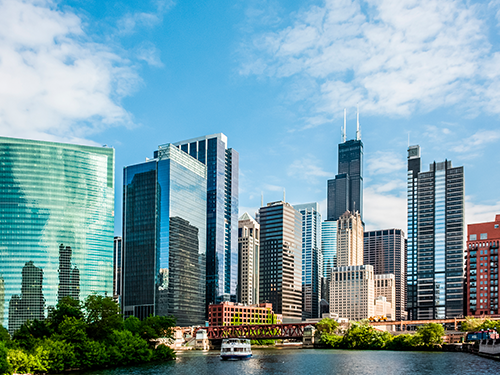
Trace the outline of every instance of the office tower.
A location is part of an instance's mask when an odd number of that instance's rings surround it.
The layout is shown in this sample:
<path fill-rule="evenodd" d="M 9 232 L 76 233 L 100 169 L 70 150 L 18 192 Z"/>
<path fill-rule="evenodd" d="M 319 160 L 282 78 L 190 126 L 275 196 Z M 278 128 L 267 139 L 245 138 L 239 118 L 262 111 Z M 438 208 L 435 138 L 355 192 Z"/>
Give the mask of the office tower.
<path fill-rule="evenodd" d="M 322 273 L 321 250 L 321 216 L 318 203 L 310 203 L 306 204 L 294 205 L 294 207 L 302 216 L 302 319 L 316 318 L 320 317 L 319 308 L 321 297 L 321 277 Z"/>
<path fill-rule="evenodd" d="M 451 161 L 430 164 L 430 171 L 421 172 L 420 150 L 419 146 L 410 146 L 408 150 L 408 203 L 407 302 L 408 320 L 452 318 L 463 314 L 464 250 L 464 176 L 463 167 L 452 167 Z"/>
<path fill-rule="evenodd" d="M 337 266 L 337 220 L 333 221 L 324 221 L 321 226 L 321 249 L 323 264 L 322 276 L 327 279 L 329 274 L 329 269 Z"/>
<path fill-rule="evenodd" d="M 259 267 L 260 237 L 260 225 L 245 212 L 240 218 L 238 224 L 239 267 L 239 278 L 238 282 L 239 290 L 239 301 L 246 305 L 258 304 L 259 282 Z"/>
<path fill-rule="evenodd" d="M 114 262 L 113 273 L 113 296 L 115 300 L 120 301 L 121 292 L 122 276 L 122 237 L 114 237 L 114 245 L 113 258 Z"/>
<path fill-rule="evenodd" d="M 1 274 L 0 275 L 0 322 L 3 322 L 4 318 L 4 311 L 5 295 L 5 291 L 4 280 Z"/>
<path fill-rule="evenodd" d="M 360 213 L 359 212 L 353 213 L 347 211 L 339 218 L 337 226 L 338 227 L 337 240 L 337 267 L 356 265 L 363 265 L 363 235 L 364 231 Z"/>
<path fill-rule="evenodd" d="M 124 168 L 123 243 L 122 309 L 125 317 L 133 315 L 143 320 L 151 314 L 163 316 L 174 315 L 179 326 L 197 325 L 205 322 L 205 314 L 206 198 L 207 169 L 205 165 L 171 144 L 159 146 L 156 158 Z"/>
<path fill-rule="evenodd" d="M 357 131 L 356 139 L 352 140 L 346 141 L 345 114 L 344 117 L 343 142 L 339 144 L 338 155 L 338 173 L 335 178 L 327 181 L 327 220 L 337 220 L 344 212 L 349 211 L 354 212 L 359 211 L 362 220 L 363 216 L 363 144 L 361 140 L 359 129 L 359 114 L 358 112 Z"/>
<path fill-rule="evenodd" d="M 467 298 L 466 307 L 466 315 L 485 316 L 499 315 L 498 302 L 498 281 L 499 277 L 498 266 L 498 256 L 500 240 L 500 215 L 496 215 L 495 221 L 491 222 L 472 224 L 467 224 L 467 244 L 466 291 Z"/>
<path fill-rule="evenodd" d="M 228 301 L 236 302 L 237 296 L 238 266 L 238 194 L 239 154 L 234 150 L 227 147 L 227 137 L 221 133 L 174 143 L 174 145 L 198 160 L 207 166 L 207 234 L 206 238 L 207 260 L 207 266 L 206 275 L 207 279 L 206 300 L 207 304 Z"/>
<path fill-rule="evenodd" d="M 384 230 L 370 231 L 364 233 L 364 264 L 369 264 L 373 266 L 375 275 L 388 274 L 394 274 L 395 278 L 396 292 L 396 299 L 391 302 L 395 305 L 396 313 L 395 320 L 404 320 L 406 317 L 406 247 L 405 235 L 403 231 L 399 229 L 388 229 Z"/>
<path fill-rule="evenodd" d="M 330 313 L 337 313 L 342 318 L 346 318 L 350 320 L 356 320 L 367 319 L 375 315 L 375 301 L 374 278 L 373 267 L 370 265 L 357 265 L 353 266 L 344 266 L 332 268 L 330 272 Z"/>
<path fill-rule="evenodd" d="M 384 301 L 391 305 L 387 307 L 384 306 L 384 315 L 390 320 L 396 320 L 396 308 L 397 304 L 396 297 L 396 279 L 394 274 L 374 274 L 374 280 L 375 298 L 384 297 Z"/>
<path fill-rule="evenodd" d="M 73 285 L 79 284 L 78 294 L 81 301 L 94 292 L 103 295 L 112 293 L 112 274 L 114 215 L 114 148 L 97 147 L 9 138 L 0 138 L 0 218 L 0 272 L 4 280 L 4 320 L 0 323 L 12 331 L 18 328 L 27 317 L 45 317 L 47 309 L 57 304 L 60 290 L 64 293 L 71 291 Z M 36 269 L 44 276 L 43 284 L 39 284 L 45 301 L 43 306 L 38 298 L 22 297 L 22 274 Z M 15 306 L 15 321 L 9 322 L 8 306 Z M 64 247 L 62 254 L 60 247 L 62 243 Z"/>
<path fill-rule="evenodd" d="M 301 280 L 302 266 L 302 233 L 301 229 L 302 217 L 290 204 L 282 201 L 269 203 L 259 209 L 260 239 L 260 286 L 259 299 L 260 303 L 272 303 L 274 312 L 283 315 L 283 323 L 301 322 L 302 310 L 302 284 Z"/>

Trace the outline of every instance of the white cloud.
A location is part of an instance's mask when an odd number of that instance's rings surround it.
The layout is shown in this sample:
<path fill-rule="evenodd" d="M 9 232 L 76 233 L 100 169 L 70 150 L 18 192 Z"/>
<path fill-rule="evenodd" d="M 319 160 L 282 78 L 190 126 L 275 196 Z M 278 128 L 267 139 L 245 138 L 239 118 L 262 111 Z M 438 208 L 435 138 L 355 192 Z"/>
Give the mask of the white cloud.
<path fill-rule="evenodd" d="M 152 66 L 159 67 L 163 67 L 164 65 L 161 60 L 159 51 L 153 43 L 145 41 L 137 49 L 137 58 L 146 62 Z"/>
<path fill-rule="evenodd" d="M 264 184 L 263 187 L 265 190 L 270 191 L 276 192 L 277 191 L 283 191 L 284 189 L 284 187 L 270 184 Z"/>
<path fill-rule="evenodd" d="M 299 178 L 307 180 L 311 178 L 324 177 L 331 177 L 335 174 L 325 171 L 319 166 L 320 162 L 315 156 L 308 154 L 310 155 L 306 155 L 301 159 L 297 159 L 293 161 L 289 167 L 287 172 L 288 176 L 293 177 Z"/>
<path fill-rule="evenodd" d="M 451 149 L 456 152 L 468 152 L 472 150 L 477 150 L 481 146 L 489 143 L 496 142 L 500 137 L 500 131 L 496 130 L 478 130 L 476 133 L 462 141 L 463 143 Z"/>
<path fill-rule="evenodd" d="M 486 20 L 481 19 L 481 5 L 471 5 L 466 1 L 446 0 L 366 0 L 326 0 L 322 6 L 312 6 L 295 14 L 292 24 L 277 31 L 264 33 L 254 39 L 247 45 L 248 57 L 242 65 L 240 73 L 299 79 L 305 76 L 316 80 L 320 88 L 321 101 L 316 105 L 316 112 L 336 114 L 338 108 L 355 106 L 358 102 L 365 114 L 407 116 L 416 111 L 427 112 L 439 107 L 460 104 L 461 110 L 473 113 L 478 110 L 500 114 L 500 53 L 492 52 Z M 301 100 L 310 100 L 307 95 Z"/>
<path fill-rule="evenodd" d="M 387 174 L 399 171 L 406 168 L 406 164 L 400 153 L 396 153 L 391 151 L 378 151 L 373 154 L 366 157 L 367 163 L 367 170 L 368 174 L 373 175 Z"/>
<path fill-rule="evenodd" d="M 364 189 L 364 218 L 367 231 L 394 228 L 402 229 L 406 232 L 407 225 L 406 198 L 400 195 L 390 194 L 385 194 L 378 191 L 372 187 Z"/>
<path fill-rule="evenodd" d="M 120 99 L 133 91 L 140 80 L 135 73 L 129 61 L 123 59 L 104 45 L 93 42 L 83 31 L 81 21 L 76 15 L 68 11 L 58 10 L 57 5 L 49 0 L 36 0 L 28 1 L 5 0 L 0 3 L 0 131 L 2 135 L 83 142 L 88 135 L 118 124 L 132 124 L 131 116 L 119 103 Z"/>
<path fill-rule="evenodd" d="M 500 201 L 498 201 L 494 204 L 490 205 L 482 204 L 476 204 L 472 202 L 472 198 L 469 196 L 465 196 L 465 225 L 470 224 L 494 221 L 496 215 L 500 214 Z"/>

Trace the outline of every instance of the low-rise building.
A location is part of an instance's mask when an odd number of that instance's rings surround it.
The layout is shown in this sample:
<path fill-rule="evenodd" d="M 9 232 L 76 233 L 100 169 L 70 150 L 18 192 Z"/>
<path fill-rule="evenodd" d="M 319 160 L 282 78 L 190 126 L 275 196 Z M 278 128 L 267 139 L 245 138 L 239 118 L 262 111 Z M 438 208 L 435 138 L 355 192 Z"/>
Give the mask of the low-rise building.
<path fill-rule="evenodd" d="M 396 282 L 394 274 L 383 274 L 379 275 L 374 275 L 374 281 L 375 295 L 376 299 L 375 303 L 377 306 L 377 300 L 380 296 L 385 298 L 384 308 L 384 313 L 382 314 L 376 313 L 377 316 L 384 316 L 391 320 L 396 320 Z"/>
<path fill-rule="evenodd" d="M 219 304 L 210 304 L 208 310 L 208 320 L 210 326 L 236 325 L 257 324 L 281 324 L 283 319 L 282 314 L 275 314 L 270 303 L 264 303 L 253 305 L 246 305 L 238 303 L 228 302 L 224 302 Z"/>

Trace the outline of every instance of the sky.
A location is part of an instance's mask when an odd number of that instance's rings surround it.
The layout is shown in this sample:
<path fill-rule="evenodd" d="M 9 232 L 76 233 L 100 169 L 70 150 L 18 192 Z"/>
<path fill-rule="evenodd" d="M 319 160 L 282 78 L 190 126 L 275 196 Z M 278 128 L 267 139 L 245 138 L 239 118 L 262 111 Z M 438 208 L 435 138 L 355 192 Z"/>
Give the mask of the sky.
<path fill-rule="evenodd" d="M 244 0 L 203 2 L 159 0 L 127 1 L 73 0 L 0 0 L 0 136 L 6 136 L 114 147 L 116 151 L 116 189 L 115 234 L 121 235 L 122 167 L 151 158 L 158 145 L 221 132 L 228 136 L 228 145 L 240 153 L 239 210 L 253 215 L 262 202 L 280 201 L 286 188 L 286 200 L 293 204 L 317 202 L 326 216 L 326 179 L 335 178 L 344 107 L 347 111 L 347 139 L 355 138 L 357 105 L 359 109 L 364 153 L 364 219 L 367 229 L 406 228 L 406 160 L 408 143 L 420 145 L 424 172 L 433 161 L 451 160 L 454 166 L 465 166 L 466 224 L 494 220 L 494 214 L 500 214 L 500 0 L 478 2 L 454 0 L 337 0 L 315 1 L 275 0 Z"/>

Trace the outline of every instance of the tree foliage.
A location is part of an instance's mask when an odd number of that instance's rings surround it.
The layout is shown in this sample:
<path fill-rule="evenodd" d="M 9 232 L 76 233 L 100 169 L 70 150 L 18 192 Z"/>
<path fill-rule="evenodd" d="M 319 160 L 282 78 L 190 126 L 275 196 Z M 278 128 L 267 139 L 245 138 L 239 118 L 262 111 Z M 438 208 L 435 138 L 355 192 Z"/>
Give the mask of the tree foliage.
<path fill-rule="evenodd" d="M 422 326 L 417 329 L 417 336 L 419 340 L 421 345 L 428 346 L 432 346 L 442 344 L 443 342 L 442 336 L 444 336 L 444 328 L 441 324 L 433 323 L 429 323 Z"/>
<path fill-rule="evenodd" d="M 500 323 L 499 321 L 488 319 L 490 318 L 486 316 L 481 318 L 469 317 L 465 317 L 466 321 L 461 323 L 461 330 L 465 332 L 474 332 L 482 330 L 493 329 L 500 329 Z"/>

